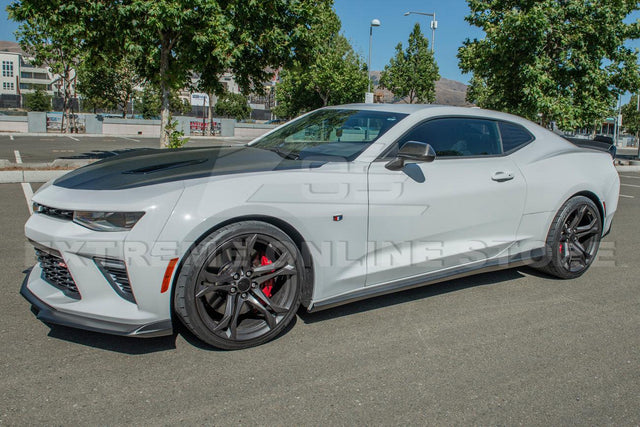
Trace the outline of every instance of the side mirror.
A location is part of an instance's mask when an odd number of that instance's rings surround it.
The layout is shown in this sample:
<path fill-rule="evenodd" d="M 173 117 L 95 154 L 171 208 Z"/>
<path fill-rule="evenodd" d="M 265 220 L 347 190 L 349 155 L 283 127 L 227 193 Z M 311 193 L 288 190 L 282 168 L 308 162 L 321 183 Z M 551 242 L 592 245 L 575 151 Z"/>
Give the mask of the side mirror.
<path fill-rule="evenodd" d="M 395 171 L 403 169 L 407 160 L 415 162 L 432 162 L 436 157 L 436 152 L 430 144 L 416 141 L 408 141 L 402 146 L 394 159 L 388 162 L 385 166 L 387 169 Z"/>

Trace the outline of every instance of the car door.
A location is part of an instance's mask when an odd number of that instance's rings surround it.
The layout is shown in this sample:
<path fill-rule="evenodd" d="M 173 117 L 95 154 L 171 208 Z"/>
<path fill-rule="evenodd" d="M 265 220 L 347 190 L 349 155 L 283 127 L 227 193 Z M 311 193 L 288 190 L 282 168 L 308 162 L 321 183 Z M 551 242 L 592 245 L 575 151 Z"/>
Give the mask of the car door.
<path fill-rule="evenodd" d="M 369 195 L 369 212 L 367 266 L 367 286 L 416 277 L 439 271 L 454 270 L 464 266 L 483 266 L 489 261 L 506 253 L 515 240 L 524 207 L 526 188 L 524 179 L 516 165 L 508 155 L 504 155 L 497 121 L 465 117 L 441 117 L 422 122 L 401 137 L 386 155 L 371 164 L 368 173 Z M 394 157 L 398 148 L 408 141 L 417 141 L 431 144 L 437 153 L 436 161 L 428 163 L 407 163 L 402 171 L 392 171 L 385 168 L 385 164 Z"/>

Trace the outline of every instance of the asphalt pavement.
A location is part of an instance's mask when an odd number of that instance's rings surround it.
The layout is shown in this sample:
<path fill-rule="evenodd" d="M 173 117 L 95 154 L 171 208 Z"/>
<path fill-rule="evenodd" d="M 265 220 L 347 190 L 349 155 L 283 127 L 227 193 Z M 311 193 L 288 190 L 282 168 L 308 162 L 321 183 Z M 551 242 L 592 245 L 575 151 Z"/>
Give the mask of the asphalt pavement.
<path fill-rule="evenodd" d="M 98 159 L 108 157 L 126 151 L 143 148 L 159 148 L 159 138 L 139 136 L 132 137 L 104 136 L 94 136 L 70 134 L 66 135 L 52 134 L 47 135 L 13 134 L 0 134 L 0 159 L 6 159 L 13 163 L 16 163 L 16 150 L 22 163 L 49 163 L 56 159 Z M 246 138 L 214 137 L 191 137 L 185 147 L 199 147 L 215 145 L 240 144 L 245 144 L 251 140 Z"/>
<path fill-rule="evenodd" d="M 0 425 L 146 425 L 191 424 L 328 425 L 639 425 L 640 421 L 640 231 L 640 174 L 623 173 L 620 203 L 612 231 L 602 243 L 598 260 L 584 277 L 564 282 L 525 268 L 480 275 L 385 296 L 313 314 L 299 313 L 294 326 L 278 339 L 260 347 L 234 352 L 215 351 L 201 344 L 181 327 L 175 336 L 150 339 L 129 339 L 46 325 L 36 319 L 18 292 L 28 267 L 33 263 L 33 252 L 22 233 L 29 212 L 21 184 L 0 184 L 2 224 L 0 252 L 5 270 L 0 279 L 4 294 L 0 302 L 0 337 L 3 342 L 0 365 Z"/>

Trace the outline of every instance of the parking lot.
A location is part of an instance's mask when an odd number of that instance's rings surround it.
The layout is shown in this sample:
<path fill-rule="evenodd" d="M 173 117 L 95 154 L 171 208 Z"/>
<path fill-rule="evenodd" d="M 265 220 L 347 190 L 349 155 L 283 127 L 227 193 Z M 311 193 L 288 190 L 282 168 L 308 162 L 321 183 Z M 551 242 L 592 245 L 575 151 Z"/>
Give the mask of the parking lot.
<path fill-rule="evenodd" d="M 583 278 L 563 282 L 524 268 L 480 275 L 385 296 L 313 314 L 300 313 L 293 327 L 277 340 L 250 350 L 223 352 L 206 348 L 181 327 L 172 338 L 129 339 L 46 325 L 37 320 L 18 292 L 34 253 L 22 234 L 29 212 L 21 184 L 0 184 L 1 254 L 5 271 L 0 280 L 4 294 L 0 301 L 2 352 L 0 367 L 0 424 L 94 425 L 217 424 L 315 424 L 361 425 L 368 424 L 527 424 L 638 425 L 640 421 L 640 267 L 640 174 L 622 173 L 621 199 L 611 234 L 602 243 L 599 258 Z"/>
<path fill-rule="evenodd" d="M 47 163 L 57 159 L 97 159 L 111 156 L 123 151 L 142 148 L 159 148 L 159 138 L 142 136 L 94 136 L 67 134 L 63 135 L 59 134 L 39 135 L 0 134 L 0 159 L 6 159 L 12 162 L 16 162 L 16 150 L 22 163 Z M 216 137 L 193 137 L 188 140 L 186 147 L 200 147 L 213 145 L 242 144 L 249 142 L 248 138 Z"/>

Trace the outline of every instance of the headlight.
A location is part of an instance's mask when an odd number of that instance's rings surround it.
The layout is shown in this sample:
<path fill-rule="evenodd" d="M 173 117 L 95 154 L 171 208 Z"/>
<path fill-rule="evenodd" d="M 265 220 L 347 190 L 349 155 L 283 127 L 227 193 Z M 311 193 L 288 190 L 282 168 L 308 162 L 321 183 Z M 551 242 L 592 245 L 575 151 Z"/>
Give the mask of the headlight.
<path fill-rule="evenodd" d="M 134 226 L 144 214 L 144 212 L 105 212 L 83 211 L 75 211 L 73 215 L 73 221 L 78 224 L 95 231 L 104 231 L 108 232 L 125 231 L 131 230 Z"/>

